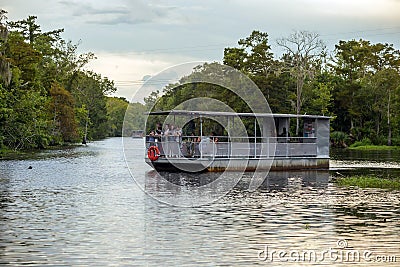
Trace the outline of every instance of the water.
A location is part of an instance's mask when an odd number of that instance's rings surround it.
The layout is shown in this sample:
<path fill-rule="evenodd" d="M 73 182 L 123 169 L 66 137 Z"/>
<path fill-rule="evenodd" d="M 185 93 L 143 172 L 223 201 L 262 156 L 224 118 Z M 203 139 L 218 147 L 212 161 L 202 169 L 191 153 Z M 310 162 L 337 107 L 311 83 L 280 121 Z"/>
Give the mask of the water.
<path fill-rule="evenodd" d="M 312 264 L 346 266 L 350 262 L 359 266 L 381 266 L 382 262 L 371 262 L 381 256 L 396 256 L 397 263 L 388 263 L 395 267 L 400 263 L 399 218 L 399 192 L 373 189 L 349 189 L 339 188 L 330 181 L 333 175 L 359 169 L 354 164 L 372 164 L 374 160 L 369 161 L 335 156 L 334 170 L 330 172 L 287 172 L 271 173 L 261 187 L 254 192 L 247 191 L 250 174 L 246 174 L 236 187 L 225 196 L 211 204 L 195 208 L 186 208 L 171 206 L 155 200 L 152 195 L 164 201 L 173 198 L 182 201 L 192 201 L 205 196 L 197 192 L 195 184 L 214 179 L 214 174 L 200 174 L 197 181 L 193 176 L 182 174 L 169 174 L 168 178 L 182 185 L 181 190 L 172 189 L 163 177 L 158 175 L 143 163 L 142 140 L 125 139 L 125 144 L 131 144 L 132 149 L 126 152 L 130 170 L 126 166 L 120 138 L 113 138 L 68 150 L 48 151 L 29 159 L 0 161 L 0 265 L 113 266 L 235 266 L 268 265 L 307 265 Z M 130 175 L 130 171 L 136 175 L 135 180 L 143 181 L 147 194 L 141 190 Z M 316 253 L 305 260 L 298 255 L 305 253 Z M 388 162 L 395 167 L 399 161 L 392 157 Z M 359 253 L 360 259 L 346 256 L 351 252 L 353 256 Z M 277 257 L 280 250 L 282 258 Z"/>
<path fill-rule="evenodd" d="M 400 150 L 376 151 L 378 150 L 369 151 L 333 149 L 331 153 L 331 163 L 330 161 L 331 170 L 335 170 L 340 175 L 367 174 L 371 174 L 386 178 L 396 178 L 400 177 Z"/>

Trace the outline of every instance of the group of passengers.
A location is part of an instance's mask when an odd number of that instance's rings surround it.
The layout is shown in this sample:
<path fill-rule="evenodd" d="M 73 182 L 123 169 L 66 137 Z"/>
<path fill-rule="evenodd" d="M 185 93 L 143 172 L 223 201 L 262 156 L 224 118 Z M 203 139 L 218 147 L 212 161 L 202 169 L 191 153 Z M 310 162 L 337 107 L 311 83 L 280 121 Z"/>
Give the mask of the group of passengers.
<path fill-rule="evenodd" d="M 150 132 L 148 141 L 151 142 L 172 141 L 180 142 L 181 141 L 182 133 L 182 129 L 172 124 L 165 124 L 164 129 L 162 129 L 161 123 L 157 123 L 157 125 L 156 129 Z"/>
<path fill-rule="evenodd" d="M 176 156 L 181 156 L 180 144 L 182 140 L 181 141 L 182 135 L 182 129 L 172 124 L 165 124 L 163 129 L 160 123 L 157 123 L 156 129 L 151 131 L 148 136 L 147 141 L 149 145 L 155 145 L 156 143 L 162 155 L 166 155 L 171 157 Z"/>
<path fill-rule="evenodd" d="M 193 131 L 190 136 L 185 137 L 184 143 L 182 140 L 182 129 L 179 127 L 172 124 L 166 124 L 162 127 L 161 123 L 157 123 L 156 129 L 151 131 L 147 137 L 147 142 L 148 146 L 154 145 L 158 146 L 161 155 L 165 155 L 169 157 L 179 157 L 183 156 L 195 157 L 200 156 L 200 152 L 199 145 L 202 141 L 200 136 L 195 136 Z M 213 131 L 210 136 L 211 137 L 203 138 L 203 142 L 207 141 L 215 143 L 218 142 L 218 139 Z"/>

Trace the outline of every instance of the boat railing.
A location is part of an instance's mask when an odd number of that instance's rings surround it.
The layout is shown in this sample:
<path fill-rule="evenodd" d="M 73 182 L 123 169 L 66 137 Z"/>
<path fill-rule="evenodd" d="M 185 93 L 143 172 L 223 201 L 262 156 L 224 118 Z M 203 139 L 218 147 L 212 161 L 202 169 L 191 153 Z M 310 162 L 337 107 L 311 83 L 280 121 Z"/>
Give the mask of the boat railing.
<path fill-rule="evenodd" d="M 178 137 L 172 136 L 168 137 L 150 136 L 146 136 L 146 149 L 153 145 L 157 146 L 160 152 L 160 157 L 189 158 L 208 158 L 212 157 L 221 158 L 260 158 L 283 157 L 313 157 L 317 156 L 317 152 L 316 137 L 238 137 L 218 136 L 204 137 L 196 136 L 184 136 Z"/>

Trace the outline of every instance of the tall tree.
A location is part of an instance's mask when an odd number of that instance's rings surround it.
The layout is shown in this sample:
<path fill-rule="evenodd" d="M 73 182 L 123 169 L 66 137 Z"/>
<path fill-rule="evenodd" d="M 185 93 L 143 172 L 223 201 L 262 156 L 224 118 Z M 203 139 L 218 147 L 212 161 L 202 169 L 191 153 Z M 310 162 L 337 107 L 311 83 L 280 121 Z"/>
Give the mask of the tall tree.
<path fill-rule="evenodd" d="M 273 112 L 286 112 L 288 111 L 287 107 L 290 106 L 287 97 L 291 89 L 291 82 L 286 75 L 279 72 L 281 63 L 275 60 L 268 39 L 268 33 L 255 30 L 247 37 L 239 40 L 238 43 L 239 47 L 235 48 L 224 48 L 224 54 L 223 63 L 241 71 L 245 74 L 249 76 L 262 92 L 268 101 L 270 107 Z"/>
<path fill-rule="evenodd" d="M 53 123 L 52 135 L 55 137 L 60 137 L 62 143 L 64 141 L 72 142 L 77 141 L 78 136 L 74 105 L 74 99 L 70 92 L 68 91 L 59 84 L 55 82 L 51 85 L 50 92 L 51 99 L 50 104 L 50 111 L 52 115 L 53 119 Z"/>
<path fill-rule="evenodd" d="M 107 128 L 107 118 L 106 99 L 106 95 L 115 92 L 116 89 L 113 82 L 106 78 L 100 77 L 102 76 L 91 71 L 84 72 L 78 72 L 78 75 L 73 84 L 71 91 L 76 100 L 78 107 L 86 109 L 87 118 L 83 122 L 82 128 L 83 126 L 85 134 L 83 139 L 85 143 L 87 139 L 97 139 L 106 137 L 108 133 Z"/>
<path fill-rule="evenodd" d="M 9 22 L 10 29 L 14 29 L 24 37 L 30 44 L 34 44 L 35 41 L 37 37 L 43 36 L 47 36 L 49 39 L 47 40 L 56 40 L 60 38 L 59 34 L 64 31 L 63 29 L 59 29 L 43 33 L 42 34 L 41 27 L 36 22 L 37 16 L 28 16 L 28 18 L 26 19 L 13 22 Z"/>
<path fill-rule="evenodd" d="M 6 21 L 7 19 L 7 11 L 3 10 L 0 10 L 0 76 L 1 80 L 5 83 L 6 86 L 8 86 L 11 80 L 11 71 L 9 59 L 6 58 L 5 53 L 5 48 L 7 40 L 9 33 Z"/>
<path fill-rule="evenodd" d="M 312 78 L 320 67 L 322 62 L 322 59 L 325 55 L 325 46 L 318 34 L 306 31 L 296 31 L 288 37 L 279 39 L 277 40 L 277 44 L 282 47 L 283 47 L 286 53 L 284 56 L 284 61 L 287 62 L 286 66 L 289 70 L 291 75 L 295 77 L 296 81 L 296 114 L 300 114 L 301 112 L 303 97 L 302 99 L 303 87 L 307 78 Z M 296 130 L 296 136 L 299 131 L 299 120 L 297 117 Z"/>
<path fill-rule="evenodd" d="M 364 85 L 370 92 L 370 96 L 375 96 L 374 103 L 372 103 L 373 113 L 374 111 L 375 116 L 371 116 L 370 120 L 375 119 L 376 130 L 376 134 L 379 135 L 380 131 L 381 122 L 384 118 L 385 120 L 387 135 L 387 145 L 392 145 L 392 136 L 393 122 L 400 114 L 399 110 L 394 108 L 396 97 L 395 95 L 400 87 L 400 74 L 396 70 L 391 68 L 389 68 L 380 70 L 366 80 Z"/>
<path fill-rule="evenodd" d="M 396 80 L 394 75 L 389 75 L 393 71 L 398 73 L 400 65 L 400 52 L 392 47 L 393 45 L 377 43 L 373 44 L 366 40 L 359 40 L 341 41 L 335 47 L 335 55 L 331 69 L 334 74 L 338 77 L 334 95 L 335 99 L 335 112 L 338 116 L 337 121 L 341 121 L 343 125 L 350 124 L 344 129 L 350 129 L 354 137 L 358 139 L 367 136 L 375 135 L 379 136 L 382 129 L 382 120 L 392 116 L 386 116 L 388 108 L 390 108 L 393 99 L 389 102 L 386 97 L 393 96 L 394 84 L 396 84 Z M 388 74 L 391 78 L 387 79 Z"/>
<path fill-rule="evenodd" d="M 268 43 L 268 33 L 258 31 L 254 30 L 249 37 L 239 40 L 238 43 L 246 52 L 245 65 L 245 71 L 253 75 L 261 75 L 266 77 L 269 73 L 272 66 L 274 62 L 273 58 L 273 54 L 271 51 L 271 47 Z"/>

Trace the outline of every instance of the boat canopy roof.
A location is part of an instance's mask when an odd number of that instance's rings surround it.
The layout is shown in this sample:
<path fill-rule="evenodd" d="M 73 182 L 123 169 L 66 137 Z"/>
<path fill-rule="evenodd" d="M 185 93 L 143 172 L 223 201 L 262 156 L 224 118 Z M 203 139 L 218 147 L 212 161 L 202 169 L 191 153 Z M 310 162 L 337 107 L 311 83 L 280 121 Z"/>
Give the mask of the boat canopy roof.
<path fill-rule="evenodd" d="M 169 115 L 190 116 L 194 116 L 198 117 L 203 116 L 237 117 L 263 117 L 286 118 L 298 118 L 319 119 L 328 119 L 332 118 L 328 116 L 314 115 L 302 115 L 290 114 L 256 113 L 241 113 L 231 112 L 209 111 L 199 111 L 177 110 L 169 110 L 167 111 L 158 111 L 148 112 L 145 114 L 152 115 Z"/>

